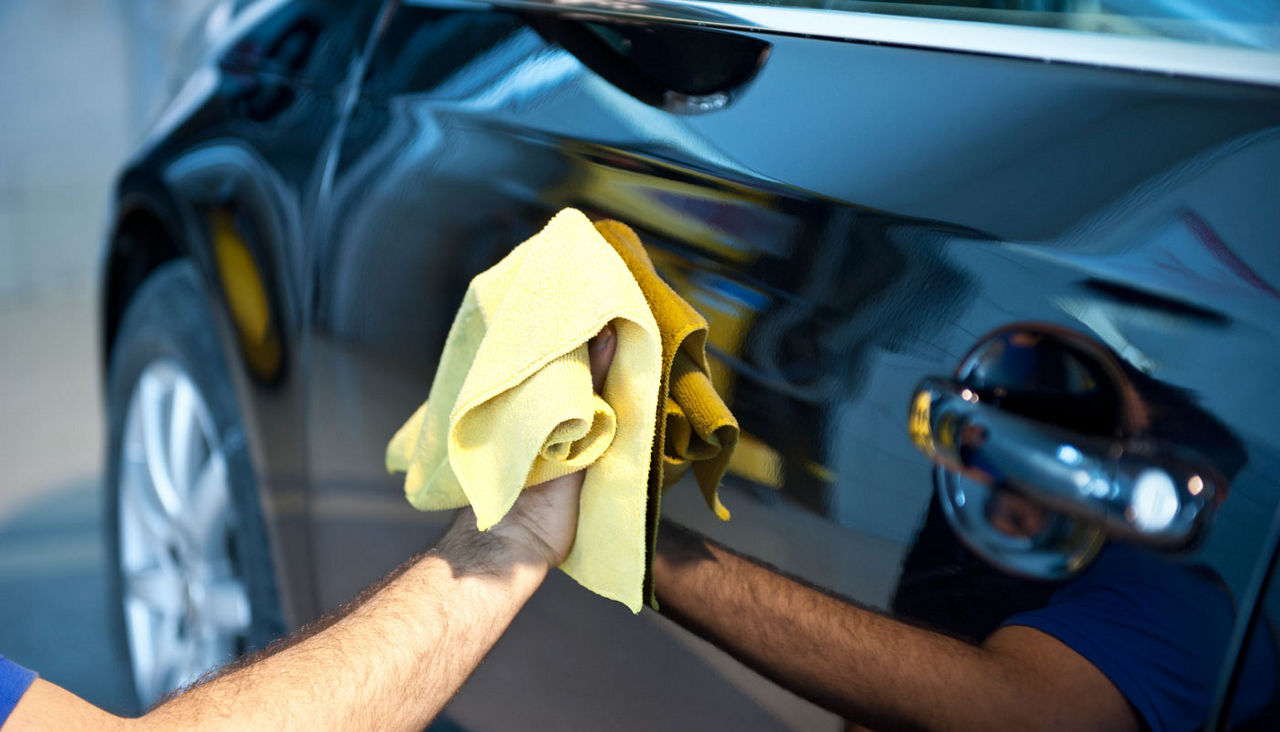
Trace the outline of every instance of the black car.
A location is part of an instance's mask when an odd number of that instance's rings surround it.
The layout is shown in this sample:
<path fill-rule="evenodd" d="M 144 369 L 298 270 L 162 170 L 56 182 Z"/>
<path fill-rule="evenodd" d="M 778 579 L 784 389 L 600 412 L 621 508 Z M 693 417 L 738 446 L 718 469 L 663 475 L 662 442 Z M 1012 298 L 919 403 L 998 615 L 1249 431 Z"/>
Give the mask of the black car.
<path fill-rule="evenodd" d="M 101 312 L 110 427 L 107 504 L 121 637 L 143 703 L 333 608 L 432 540 L 449 516 L 413 511 L 382 459 L 388 439 L 425 397 L 451 320 L 469 282 L 567 206 L 635 228 L 663 278 L 709 320 L 714 381 L 744 430 L 722 494 L 734 517 L 719 523 L 690 485 L 676 485 L 663 501 L 664 515 L 815 586 L 937 632 L 979 643 L 1012 617 L 1040 612 L 1091 579 L 1109 552 L 1140 558 L 1114 585 L 1173 616 L 1200 612 L 1189 633 L 1120 602 L 1097 618 L 1102 655 L 1145 636 L 1155 671 L 1082 653 L 1122 690 L 1140 722 L 1158 728 L 1275 725 L 1277 588 L 1269 582 L 1280 536 L 1280 431 L 1267 390 L 1280 365 L 1280 2 L 1103 2 L 1062 0 L 749 4 L 696 0 L 266 0 L 238 5 L 229 31 L 174 99 L 120 176 L 102 270 Z M 654 611 L 634 615 L 554 574 L 447 711 L 449 722 L 468 729 L 835 729 L 837 717 L 771 683 Z M 1176 681 L 1178 717 L 1163 717 L 1123 679 L 1158 672 Z"/>

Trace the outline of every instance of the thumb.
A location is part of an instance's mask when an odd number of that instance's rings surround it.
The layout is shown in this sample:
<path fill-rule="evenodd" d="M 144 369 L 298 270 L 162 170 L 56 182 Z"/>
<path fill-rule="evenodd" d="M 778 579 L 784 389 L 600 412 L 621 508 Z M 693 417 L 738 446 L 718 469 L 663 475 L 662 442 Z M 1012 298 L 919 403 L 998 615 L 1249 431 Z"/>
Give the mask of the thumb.
<path fill-rule="evenodd" d="M 594 391 L 599 394 L 602 390 L 606 375 L 616 352 L 617 344 L 616 332 L 612 324 L 606 324 L 598 334 L 589 341 L 589 359 Z"/>

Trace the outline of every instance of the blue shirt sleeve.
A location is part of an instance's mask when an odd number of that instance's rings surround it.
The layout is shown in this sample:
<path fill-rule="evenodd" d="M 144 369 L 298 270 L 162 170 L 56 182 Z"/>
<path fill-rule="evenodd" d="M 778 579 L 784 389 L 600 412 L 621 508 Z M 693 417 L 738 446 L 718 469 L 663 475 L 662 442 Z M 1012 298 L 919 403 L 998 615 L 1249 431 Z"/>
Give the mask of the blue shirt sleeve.
<path fill-rule="evenodd" d="M 0 726 L 1 728 L 18 702 L 36 678 L 36 674 L 0 656 Z"/>
<path fill-rule="evenodd" d="M 1055 593 L 1044 608 L 1014 615 L 1003 624 L 1033 627 L 1060 640 L 1098 668 L 1114 684 L 1151 730 L 1195 730 L 1203 726 L 1210 711 L 1236 613 L 1228 591 L 1211 577 L 1161 559 L 1130 545 L 1109 544 L 1085 573 Z M 1248 681 L 1249 685 L 1268 684 L 1275 678 L 1274 656 L 1267 672 Z"/>

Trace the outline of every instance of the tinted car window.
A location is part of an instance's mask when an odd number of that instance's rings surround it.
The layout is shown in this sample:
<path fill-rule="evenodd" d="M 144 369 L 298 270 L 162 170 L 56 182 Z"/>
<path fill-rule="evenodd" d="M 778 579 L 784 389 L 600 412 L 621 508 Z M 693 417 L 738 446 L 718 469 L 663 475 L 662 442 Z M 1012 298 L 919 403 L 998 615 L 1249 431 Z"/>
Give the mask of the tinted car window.
<path fill-rule="evenodd" d="M 914 16 L 1053 28 L 1112 34 L 1163 37 L 1211 44 L 1273 49 L 1280 48 L 1280 2 L 1247 0 L 1182 2 L 1177 0 L 896 0 L 872 2 L 856 0 L 761 0 L 760 4 L 832 9 L 856 12 Z"/>

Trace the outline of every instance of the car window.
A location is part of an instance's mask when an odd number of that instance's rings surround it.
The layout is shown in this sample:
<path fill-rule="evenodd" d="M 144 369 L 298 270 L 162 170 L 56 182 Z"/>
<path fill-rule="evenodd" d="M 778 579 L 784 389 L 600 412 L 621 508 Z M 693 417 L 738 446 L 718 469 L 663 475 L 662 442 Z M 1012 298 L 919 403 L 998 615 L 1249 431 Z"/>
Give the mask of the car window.
<path fill-rule="evenodd" d="M 764 5 L 777 5 L 880 14 L 921 17 L 1040 27 L 1099 33 L 1168 38 L 1217 45 L 1272 49 L 1280 49 L 1280 3 L 1276 0 L 1001 0 L 737 0 Z"/>

